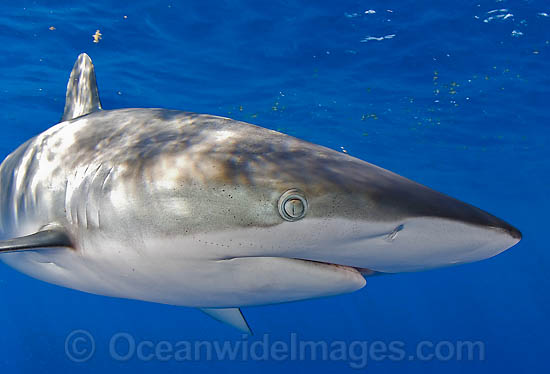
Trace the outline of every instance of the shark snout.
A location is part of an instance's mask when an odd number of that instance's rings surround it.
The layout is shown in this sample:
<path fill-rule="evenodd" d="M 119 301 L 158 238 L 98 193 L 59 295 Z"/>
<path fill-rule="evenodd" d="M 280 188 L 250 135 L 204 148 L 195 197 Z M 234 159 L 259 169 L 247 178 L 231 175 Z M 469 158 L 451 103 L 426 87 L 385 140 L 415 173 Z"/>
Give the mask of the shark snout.
<path fill-rule="evenodd" d="M 380 240 L 376 239 L 367 239 L 362 242 L 362 247 L 357 249 L 356 266 L 369 268 L 377 271 L 389 272 L 416 271 L 478 261 L 490 258 L 508 249 L 518 243 L 521 238 L 521 234 L 517 229 L 503 221 L 501 225 L 497 227 L 493 218 L 487 225 L 470 223 L 465 221 L 431 216 L 433 217 L 417 217 L 406 219 L 400 224 L 388 235 L 382 236 Z"/>
<path fill-rule="evenodd" d="M 412 225 L 408 225 L 410 229 L 417 225 L 418 238 L 423 237 L 417 243 L 424 242 L 427 248 L 431 247 L 433 251 L 438 253 L 433 257 L 435 267 L 477 261 L 492 257 L 512 247 L 521 240 L 522 234 L 518 229 L 507 222 L 485 211 L 471 205 L 447 196 L 438 193 L 438 210 L 433 206 L 432 215 L 412 220 Z M 439 210 L 443 206 L 447 210 Z"/>
<path fill-rule="evenodd" d="M 462 263 L 476 261 L 492 257 L 508 249 L 518 243 L 522 239 L 522 234 L 518 229 L 507 222 L 479 208 L 435 191 L 429 191 L 426 195 L 432 195 L 426 208 L 429 213 L 427 218 L 431 217 L 433 221 L 445 222 L 435 226 L 434 232 L 438 232 L 442 240 L 442 248 L 446 249 L 453 263 Z M 446 240 L 448 245 L 443 244 Z"/>
<path fill-rule="evenodd" d="M 493 227 L 494 229 L 499 230 L 504 234 L 509 236 L 511 239 L 517 241 L 513 244 L 515 244 L 518 242 L 522 239 L 522 233 L 515 227 L 511 225 L 505 221 L 497 218 L 497 220 L 498 224 L 494 226 L 489 225 L 489 227 Z"/>
<path fill-rule="evenodd" d="M 486 259 L 494 256 L 517 244 L 522 238 L 521 232 L 509 223 L 479 208 L 406 179 L 394 176 L 390 183 L 370 191 L 369 197 L 372 204 L 366 208 L 376 207 L 374 213 L 383 219 L 372 218 L 367 220 L 369 225 L 378 222 L 384 235 L 380 236 L 383 240 L 371 239 L 362 239 L 361 246 L 356 247 L 357 266 L 364 267 L 383 272 L 414 271 L 465 263 Z M 366 225 L 365 233 L 372 228 Z M 382 227 L 383 222 L 392 223 Z"/>

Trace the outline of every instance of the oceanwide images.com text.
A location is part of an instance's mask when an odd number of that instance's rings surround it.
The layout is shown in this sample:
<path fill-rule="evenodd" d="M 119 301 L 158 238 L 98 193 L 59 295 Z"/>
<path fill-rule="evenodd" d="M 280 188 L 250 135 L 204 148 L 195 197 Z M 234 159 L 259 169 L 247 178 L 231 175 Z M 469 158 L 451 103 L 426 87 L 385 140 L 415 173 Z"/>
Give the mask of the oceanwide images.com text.
<path fill-rule="evenodd" d="M 376 340 L 371 341 L 361 340 L 317 340 L 303 339 L 296 333 L 291 333 L 284 339 L 267 334 L 251 337 L 246 334 L 235 340 L 145 340 L 135 338 L 132 334 L 125 332 L 114 333 L 104 344 L 96 340 L 88 330 L 74 330 L 68 334 L 65 340 L 65 353 L 71 361 L 79 363 L 89 361 L 97 354 L 107 354 L 114 360 L 122 362 L 133 360 L 146 361 L 207 361 L 218 360 L 241 361 L 337 361 L 346 363 L 352 368 L 360 369 L 366 367 L 370 361 L 481 361 L 485 359 L 485 344 L 481 341 L 446 340 L 436 341 L 420 341 L 413 345 L 397 340 L 388 341 Z"/>

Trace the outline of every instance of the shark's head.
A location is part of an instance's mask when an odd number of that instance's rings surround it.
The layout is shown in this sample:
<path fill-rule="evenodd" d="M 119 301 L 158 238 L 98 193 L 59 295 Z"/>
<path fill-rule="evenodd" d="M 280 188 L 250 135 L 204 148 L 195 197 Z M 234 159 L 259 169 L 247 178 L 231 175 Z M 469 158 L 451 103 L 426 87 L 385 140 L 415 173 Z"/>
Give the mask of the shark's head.
<path fill-rule="evenodd" d="M 302 174 L 296 173 L 294 181 L 287 181 L 288 189 L 282 193 L 277 201 L 278 214 L 284 222 L 282 226 L 294 225 L 300 234 L 291 235 L 290 240 L 297 244 L 303 240 L 303 248 L 296 251 L 296 257 L 370 269 L 385 272 L 412 271 L 482 260 L 493 256 L 520 242 L 521 232 L 504 221 L 482 210 L 373 165 L 346 155 L 326 151 L 314 153 L 309 160 L 310 165 L 303 165 Z M 308 163 L 308 158 L 301 155 L 299 163 Z M 318 252 L 310 250 L 316 246 L 322 250 Z"/>
<path fill-rule="evenodd" d="M 203 176 L 205 186 L 215 190 L 206 200 L 208 204 L 194 207 L 193 211 L 210 210 L 212 222 L 227 222 L 249 231 L 232 231 L 232 239 L 243 242 L 243 256 L 264 254 L 338 264 L 384 272 L 413 271 L 475 261 L 491 257 L 518 243 L 522 235 L 517 229 L 493 215 L 388 171 L 348 155 L 268 130 L 231 121 L 219 129 L 203 130 L 203 144 L 209 144 L 208 139 L 212 139 L 212 147 L 205 147 L 200 167 L 205 170 L 216 170 L 214 180 Z M 218 141 L 223 133 L 223 142 Z"/>

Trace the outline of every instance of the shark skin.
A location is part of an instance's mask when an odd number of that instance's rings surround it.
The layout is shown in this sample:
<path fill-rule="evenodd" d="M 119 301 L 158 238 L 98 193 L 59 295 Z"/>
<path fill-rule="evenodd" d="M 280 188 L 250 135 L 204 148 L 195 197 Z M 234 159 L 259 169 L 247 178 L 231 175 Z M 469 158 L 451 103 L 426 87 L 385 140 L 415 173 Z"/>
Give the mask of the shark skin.
<path fill-rule="evenodd" d="M 482 260 L 498 254 L 519 242 L 522 234 L 511 225 L 486 212 L 359 159 L 275 131 L 223 117 L 156 108 L 102 110 L 92 61 L 82 53 L 75 62 L 67 88 L 66 103 L 62 121 L 18 147 L 0 166 L 0 260 L 22 272 L 43 281 L 94 294 L 199 308 L 215 318 L 246 332 L 252 333 L 239 308 L 300 300 L 349 293 L 365 287 L 365 277 L 377 274 L 416 271 Z"/>

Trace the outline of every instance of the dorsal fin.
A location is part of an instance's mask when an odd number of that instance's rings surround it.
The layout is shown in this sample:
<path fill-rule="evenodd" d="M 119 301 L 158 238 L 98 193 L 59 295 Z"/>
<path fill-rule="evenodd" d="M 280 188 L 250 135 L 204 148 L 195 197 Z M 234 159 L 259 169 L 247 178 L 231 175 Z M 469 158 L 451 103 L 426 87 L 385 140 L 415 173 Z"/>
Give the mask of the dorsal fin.
<path fill-rule="evenodd" d="M 78 57 L 74 65 L 67 85 L 66 98 L 64 113 L 62 117 L 62 121 L 70 120 L 92 112 L 97 111 L 102 109 L 97 86 L 94 67 L 90 58 L 86 53 L 82 53 Z"/>
<path fill-rule="evenodd" d="M 58 247 L 71 247 L 73 246 L 69 237 L 61 228 L 54 228 L 36 232 L 33 234 L 21 237 L 0 241 L 0 253 L 12 252 L 28 250 L 33 250 L 41 248 Z"/>
<path fill-rule="evenodd" d="M 236 328 L 245 333 L 252 335 L 252 331 L 249 326 L 240 309 L 241 308 L 201 308 L 201 310 L 215 319 L 219 321 L 230 325 Z"/>

